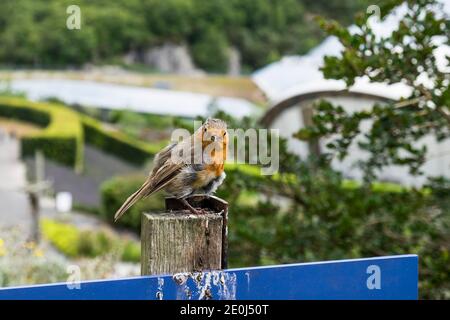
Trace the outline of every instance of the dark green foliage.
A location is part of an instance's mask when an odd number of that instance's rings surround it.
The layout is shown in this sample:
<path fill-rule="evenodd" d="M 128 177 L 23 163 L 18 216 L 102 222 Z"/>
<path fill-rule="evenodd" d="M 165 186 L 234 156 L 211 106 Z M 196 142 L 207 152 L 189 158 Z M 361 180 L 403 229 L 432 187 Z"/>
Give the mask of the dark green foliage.
<path fill-rule="evenodd" d="M 430 193 L 414 189 L 402 192 L 378 191 L 366 187 L 354 188 L 343 187 L 343 177 L 328 167 L 326 162 L 311 160 L 303 162 L 287 152 L 283 140 L 280 157 L 287 160 L 281 170 L 281 174 L 295 174 L 298 180 L 280 180 L 273 177 L 251 175 L 238 167 L 227 171 L 227 178 L 217 195 L 230 202 L 229 223 L 229 259 L 232 267 L 342 259 L 397 254 L 416 253 L 420 258 L 420 294 L 422 298 L 448 298 L 450 294 L 450 271 L 449 267 L 450 229 L 449 191 L 448 182 L 438 179 L 428 186 Z M 102 215 L 111 222 L 115 212 L 127 197 L 143 183 L 144 176 L 136 177 L 116 177 L 102 186 Z M 161 211 L 164 207 L 162 194 L 158 194 L 136 204 L 119 223 L 140 232 L 140 216 L 142 212 Z M 243 204 L 239 200 L 241 195 L 248 192 L 260 198 L 256 206 Z M 281 196 L 283 200 L 281 207 L 277 204 Z"/>
<path fill-rule="evenodd" d="M 257 176 L 245 174 L 245 170 L 228 170 L 224 184 L 218 191 L 218 195 L 230 202 L 229 227 L 229 256 L 231 265 L 236 267 L 255 265 L 316 261 L 411 253 L 419 255 L 420 285 L 420 298 L 450 298 L 450 183 L 448 179 L 434 178 L 424 190 L 406 189 L 394 192 L 364 185 L 354 188 L 346 188 L 342 175 L 329 167 L 327 159 L 310 159 L 303 161 L 287 151 L 285 142 L 282 138 L 280 145 L 280 175 L 276 176 Z M 238 203 L 239 195 L 247 192 L 259 195 L 260 199 L 256 207 Z M 234 128 L 258 127 L 250 120 L 240 121 L 229 120 Z M 297 179 L 278 179 L 282 175 L 294 175 Z"/>
<path fill-rule="evenodd" d="M 44 155 L 46 157 L 60 163 L 71 167 L 75 167 L 77 163 L 77 142 L 75 138 L 42 137 L 23 137 L 21 140 L 21 157 L 25 158 L 35 156 L 36 151 L 41 151 Z"/>
<path fill-rule="evenodd" d="M 230 264 L 237 267 L 253 265 L 315 261 L 413 253 L 418 254 L 420 263 L 420 293 L 422 298 L 448 298 L 450 294 L 449 261 L 450 229 L 450 210 L 434 195 L 426 196 L 416 191 L 398 193 L 374 192 L 363 188 L 352 190 L 342 189 L 339 175 L 327 169 L 316 170 L 306 167 L 299 174 L 303 182 L 299 185 L 281 186 L 274 182 L 266 184 L 274 191 L 286 193 L 286 200 L 291 204 L 283 210 L 269 202 L 261 201 L 257 207 L 245 207 L 231 206 L 230 215 Z M 228 200 L 238 187 L 242 193 L 249 179 L 241 175 L 229 178 L 218 194 Z"/>
<path fill-rule="evenodd" d="M 134 138 L 148 143 L 150 139 L 153 143 L 153 141 L 157 144 L 167 142 L 172 130 L 180 127 L 183 123 L 192 124 L 192 120 L 188 120 L 175 116 L 154 114 L 142 113 L 138 113 L 127 110 L 115 110 L 110 112 L 109 112 L 106 120 L 111 123 L 113 123 L 116 128 Z M 96 118 L 100 118 L 99 116 L 95 116 Z M 160 144 L 160 148 L 164 147 Z"/>
<path fill-rule="evenodd" d="M 329 0 L 316 0 L 313 7 L 308 1 L 292 0 L 143 0 L 117 0 L 113 1 L 99 0 L 80 0 L 75 3 L 69 0 L 5 0 L 0 2 L 0 63 L 6 65 L 46 66 L 50 67 L 77 66 L 90 62 L 101 63 L 114 60 L 131 51 L 142 53 L 148 48 L 167 42 L 184 43 L 191 49 L 195 63 L 200 67 L 212 71 L 224 71 L 228 46 L 235 46 L 241 53 L 245 69 L 252 69 L 263 66 L 285 54 L 303 53 L 318 43 L 323 34 L 311 20 L 312 14 L 317 13 L 332 17 L 347 23 L 355 11 L 365 8 L 370 1 L 341 0 L 328 10 Z M 66 25 L 67 14 L 66 7 L 74 3 L 81 8 L 82 19 L 81 30 L 67 30 Z"/>
<path fill-rule="evenodd" d="M 100 124 L 96 122 L 90 122 L 84 121 L 83 125 L 86 143 L 90 144 L 105 152 L 116 156 L 136 165 L 141 165 L 151 159 L 154 153 L 136 144 L 134 144 L 119 138 L 101 128 Z"/>
<path fill-rule="evenodd" d="M 11 107 L 6 104 L 2 104 L 0 107 L 0 117 L 19 120 L 22 121 L 29 122 L 41 127 L 45 127 L 49 125 L 51 120 L 50 115 L 44 112 L 38 110 L 34 110 L 27 107 L 15 107 L 17 106 Z"/>
<path fill-rule="evenodd" d="M 209 28 L 205 33 L 192 47 L 191 51 L 198 65 L 207 70 L 215 72 L 225 72 L 227 68 L 228 56 L 228 52 L 229 48 L 225 34 L 221 31 L 215 28 Z"/>
<path fill-rule="evenodd" d="M 80 231 L 77 247 L 78 247 L 78 255 L 83 256 L 90 257 L 94 257 L 99 256 L 114 249 L 114 237 L 102 231 L 98 232 L 94 232 L 90 231 Z"/>

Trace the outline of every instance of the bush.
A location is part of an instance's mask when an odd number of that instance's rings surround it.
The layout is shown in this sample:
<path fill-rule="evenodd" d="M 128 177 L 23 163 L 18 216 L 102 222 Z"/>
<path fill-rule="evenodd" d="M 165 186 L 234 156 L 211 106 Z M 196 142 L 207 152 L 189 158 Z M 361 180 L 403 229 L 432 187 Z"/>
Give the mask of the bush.
<path fill-rule="evenodd" d="M 78 170 L 81 170 L 83 166 L 83 131 L 77 113 L 61 105 L 42 103 L 35 103 L 20 98 L 4 97 L 0 97 L 0 116 L 30 122 L 44 128 L 42 131 L 26 136 L 22 137 L 21 142 L 22 157 L 34 156 L 37 150 L 42 151 L 46 157 L 63 164 L 74 167 Z"/>
<path fill-rule="evenodd" d="M 222 187 L 218 189 L 218 195 L 230 203 L 229 222 L 229 262 L 231 267 L 331 260 L 412 253 L 419 255 L 419 298 L 449 299 L 450 295 L 450 180 L 442 178 L 433 179 L 427 186 L 419 190 L 390 183 L 375 182 L 362 184 L 344 179 L 342 175 L 331 168 L 327 157 L 313 158 L 302 160 L 287 151 L 286 140 L 280 138 L 280 171 L 272 176 L 260 176 L 258 168 L 245 165 L 227 166 L 227 178 Z M 239 202 L 239 196 L 248 192 L 259 195 L 256 205 Z M 242 128 L 257 127 L 254 123 L 234 123 L 232 127 Z"/>
<path fill-rule="evenodd" d="M 78 255 L 81 256 L 94 257 L 102 255 L 113 250 L 114 249 L 115 241 L 111 235 L 109 235 L 102 231 L 94 232 L 90 230 L 84 230 L 79 232 L 79 236 L 77 245 L 78 249 Z"/>
<path fill-rule="evenodd" d="M 259 193 L 255 191 L 261 186 L 265 185 L 267 181 L 266 177 L 259 174 L 260 169 L 256 166 L 248 165 L 239 165 L 231 164 L 226 164 L 226 169 L 227 177 L 225 181 L 225 186 L 219 189 L 218 195 L 222 196 L 236 207 L 247 204 L 256 204 L 259 200 Z M 117 176 L 103 183 L 101 187 L 101 206 L 99 213 L 102 217 L 108 221 L 113 221 L 114 215 L 126 199 L 140 187 L 145 180 L 145 175 L 134 175 Z M 164 193 L 160 192 L 149 197 L 139 201 L 117 222 L 121 225 L 132 229 L 139 233 L 141 225 L 141 215 L 143 212 L 160 211 L 164 210 Z M 373 190 L 380 192 L 392 192 L 397 193 L 402 191 L 401 186 L 387 183 L 373 183 Z M 357 190 L 361 187 L 358 183 L 351 181 L 344 180 L 341 187 L 343 191 Z M 272 178 L 279 183 L 286 181 L 298 183 L 295 176 L 289 175 L 276 175 Z M 241 192 L 225 191 L 230 189 L 226 186 L 233 186 L 234 190 L 238 189 Z"/>
<path fill-rule="evenodd" d="M 43 219 L 41 225 L 43 235 L 60 251 L 64 253 L 67 257 L 77 257 L 79 254 L 79 245 L 80 237 L 79 232 L 77 228 L 71 225 L 59 223 L 55 221 L 47 219 Z"/>
<path fill-rule="evenodd" d="M 44 237 L 50 241 L 57 249 L 65 255 L 72 258 L 85 257 L 92 257 L 103 256 L 113 252 L 118 252 L 123 261 L 136 262 L 140 262 L 140 244 L 134 241 L 128 240 L 124 240 L 112 234 L 105 231 L 81 230 L 77 229 L 74 225 L 63 223 L 48 219 L 42 219 L 42 230 Z"/>
<path fill-rule="evenodd" d="M 130 176 L 121 176 L 115 177 L 103 183 L 101 190 L 101 210 L 100 210 L 102 217 L 108 221 L 113 221 L 116 212 L 127 198 L 141 186 L 145 180 L 145 176 L 128 175 Z M 118 222 L 120 225 L 131 228 L 140 233 L 141 221 L 141 216 L 142 212 L 155 211 L 162 211 L 164 208 L 164 197 L 162 193 L 158 193 L 147 198 L 143 199 L 130 208 L 126 215 L 123 216 Z"/>
<path fill-rule="evenodd" d="M 243 176 L 230 171 L 223 187 L 218 189 L 218 194 L 232 204 L 229 215 L 229 261 L 231 266 L 236 267 L 259 265 L 317 261 L 401 254 L 419 254 L 420 281 L 420 298 L 450 298 L 450 232 L 450 211 L 448 205 L 448 190 L 428 188 L 429 192 L 413 189 L 401 192 L 397 190 L 378 191 L 374 188 L 359 187 L 355 188 L 343 187 L 342 177 L 331 170 L 314 168 L 306 166 L 297 175 L 302 178 L 300 183 L 283 184 L 268 177 L 264 183 L 249 176 Z M 266 196 L 266 200 L 260 200 L 257 205 L 241 205 L 236 200 L 236 189 L 240 193 L 257 190 Z M 271 201 L 271 195 L 284 196 L 283 206 L 277 201 Z"/>
<path fill-rule="evenodd" d="M 129 262 L 140 262 L 141 252 L 141 248 L 140 244 L 136 244 L 135 242 L 130 241 L 125 243 L 121 258 L 122 261 Z"/>

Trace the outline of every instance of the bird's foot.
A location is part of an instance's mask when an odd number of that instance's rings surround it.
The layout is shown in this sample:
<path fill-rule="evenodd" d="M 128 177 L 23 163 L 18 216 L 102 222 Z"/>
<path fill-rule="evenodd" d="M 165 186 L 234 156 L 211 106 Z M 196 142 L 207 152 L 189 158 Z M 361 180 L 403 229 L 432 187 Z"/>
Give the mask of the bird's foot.
<path fill-rule="evenodd" d="M 208 213 L 208 211 L 202 208 L 195 208 L 190 204 L 189 204 L 187 200 L 183 199 L 181 199 L 181 200 L 186 207 L 192 214 L 199 215 L 203 215 Z"/>
<path fill-rule="evenodd" d="M 207 210 L 202 208 L 197 208 L 197 212 L 198 210 L 199 214 L 204 215 L 209 214 L 207 213 L 211 213 Z"/>
<path fill-rule="evenodd" d="M 187 209 L 193 214 L 198 215 L 204 215 L 209 213 L 206 209 L 200 208 L 196 208 L 192 207 L 192 209 L 190 208 Z"/>

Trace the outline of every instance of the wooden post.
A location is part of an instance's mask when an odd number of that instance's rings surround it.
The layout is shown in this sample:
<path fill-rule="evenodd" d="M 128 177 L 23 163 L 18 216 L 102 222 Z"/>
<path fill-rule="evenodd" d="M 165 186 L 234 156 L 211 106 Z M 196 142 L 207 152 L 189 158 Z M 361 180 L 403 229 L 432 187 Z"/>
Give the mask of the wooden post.
<path fill-rule="evenodd" d="M 35 183 L 38 184 L 44 181 L 45 179 L 45 158 L 43 152 L 39 150 L 38 149 L 35 153 Z"/>
<path fill-rule="evenodd" d="M 28 193 L 31 209 L 31 227 L 29 239 L 29 240 L 39 244 L 40 241 L 40 237 L 39 216 L 39 196 L 37 192 L 29 191 Z"/>
<path fill-rule="evenodd" d="M 217 270 L 226 267 L 227 235 L 226 231 L 228 204 L 224 201 L 216 197 L 201 195 L 196 195 L 186 199 L 192 206 L 207 210 L 211 213 L 199 215 L 194 215 L 184 208 L 183 204 L 177 198 L 166 198 L 166 213 L 143 213 L 142 218 L 141 241 L 142 250 L 141 257 L 141 275 L 149 275 L 210 270 Z"/>

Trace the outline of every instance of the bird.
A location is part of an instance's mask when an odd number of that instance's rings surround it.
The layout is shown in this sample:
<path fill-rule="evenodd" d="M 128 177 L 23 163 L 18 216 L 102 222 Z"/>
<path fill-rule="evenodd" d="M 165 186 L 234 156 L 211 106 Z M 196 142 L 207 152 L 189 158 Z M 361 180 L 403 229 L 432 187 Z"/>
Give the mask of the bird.
<path fill-rule="evenodd" d="M 115 222 L 121 218 L 136 202 L 143 198 L 150 196 L 159 191 L 164 190 L 171 196 L 178 198 L 189 211 L 194 214 L 203 214 L 203 210 L 199 210 L 190 205 L 186 198 L 195 194 L 204 194 L 209 195 L 215 193 L 226 177 L 224 166 L 227 155 L 228 140 L 227 123 L 221 119 L 209 118 L 190 136 L 178 142 L 171 143 L 155 155 L 153 168 L 142 186 L 128 198 L 116 212 L 114 218 Z"/>

